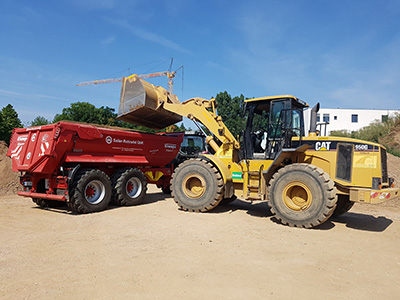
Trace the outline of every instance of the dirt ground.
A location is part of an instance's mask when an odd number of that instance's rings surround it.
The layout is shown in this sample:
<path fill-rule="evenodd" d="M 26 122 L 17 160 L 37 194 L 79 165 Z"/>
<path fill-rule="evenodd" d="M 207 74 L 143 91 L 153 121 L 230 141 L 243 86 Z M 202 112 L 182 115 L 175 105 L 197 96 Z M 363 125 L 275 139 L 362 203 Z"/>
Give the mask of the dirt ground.
<path fill-rule="evenodd" d="M 29 199 L 14 195 L 19 188 L 18 173 L 11 172 L 11 160 L 5 157 L 6 145 L 0 143 L 0 299 L 364 299 L 398 299 L 400 294 L 400 199 L 377 205 L 355 205 L 350 212 L 310 230 L 291 228 L 277 224 L 271 214 L 266 203 L 250 203 L 237 200 L 229 205 L 218 207 L 211 212 L 198 214 L 180 211 L 170 196 L 163 194 L 153 186 L 149 186 L 149 191 L 144 204 L 132 207 L 113 207 L 103 212 L 85 215 L 72 214 L 65 206 L 58 209 L 40 209 Z M 389 174 L 400 184 L 400 158 L 388 155 Z"/>
<path fill-rule="evenodd" d="M 149 186 L 149 193 L 144 204 L 132 207 L 113 207 L 103 212 L 78 216 L 65 208 L 53 209 L 40 209 L 29 199 L 16 196 L 0 196 L 0 299 L 364 299 L 398 299 L 400 292 L 400 258 L 399 254 L 400 208 L 365 205 L 355 205 L 350 212 L 315 229 L 308 230 L 287 227 L 275 223 L 266 203 L 253 204 L 237 200 L 229 205 L 219 207 L 208 213 L 189 213 L 179 210 L 170 196 L 166 196 L 153 186 Z"/>

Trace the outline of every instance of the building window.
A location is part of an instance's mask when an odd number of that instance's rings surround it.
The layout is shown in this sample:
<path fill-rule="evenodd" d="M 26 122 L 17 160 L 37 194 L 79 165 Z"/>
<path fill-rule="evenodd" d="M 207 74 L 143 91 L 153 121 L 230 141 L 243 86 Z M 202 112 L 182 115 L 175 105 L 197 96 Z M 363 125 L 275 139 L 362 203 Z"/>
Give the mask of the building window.
<path fill-rule="evenodd" d="M 320 122 L 320 114 L 317 114 L 317 122 Z"/>
<path fill-rule="evenodd" d="M 353 114 L 352 113 L 351 118 L 352 123 L 358 123 L 358 115 L 357 114 Z"/>
<path fill-rule="evenodd" d="M 388 117 L 390 116 L 386 115 L 382 115 L 381 118 L 382 122 L 387 122 L 388 121 Z"/>
<path fill-rule="evenodd" d="M 334 116 L 334 120 L 337 120 L 337 116 Z"/>
<path fill-rule="evenodd" d="M 323 122 L 325 123 L 329 123 L 330 118 L 329 114 L 323 114 Z"/>

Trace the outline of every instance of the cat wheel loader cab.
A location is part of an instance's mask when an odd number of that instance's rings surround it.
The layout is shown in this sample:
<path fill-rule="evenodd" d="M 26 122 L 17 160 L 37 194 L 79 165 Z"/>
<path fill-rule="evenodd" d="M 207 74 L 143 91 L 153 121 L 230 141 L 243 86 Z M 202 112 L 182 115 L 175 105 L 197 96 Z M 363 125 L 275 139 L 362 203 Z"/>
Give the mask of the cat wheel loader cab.
<path fill-rule="evenodd" d="M 294 96 L 287 95 L 282 96 L 266 97 L 245 100 L 244 111 L 246 121 L 246 125 L 243 136 L 243 142 L 241 143 L 243 158 L 248 159 L 274 159 L 283 148 L 292 148 L 292 138 L 297 137 L 301 138 L 304 134 L 304 130 L 303 109 L 309 105 Z"/>
<path fill-rule="evenodd" d="M 193 98 L 181 103 L 175 97 L 159 87 L 155 87 L 135 76 L 123 79 L 119 114 L 118 118 L 137 124 L 155 128 L 165 127 L 184 116 L 203 126 L 198 125 L 199 129 L 207 131 L 206 141 L 216 154 L 201 154 L 196 158 L 186 160 L 175 169 L 171 180 L 172 194 L 180 208 L 187 211 L 204 212 L 212 209 L 220 203 L 227 203 L 239 197 L 245 200 L 267 200 L 272 212 L 281 223 L 298 227 L 311 228 L 323 223 L 333 215 L 339 215 L 348 211 L 355 202 L 376 203 L 399 196 L 399 189 L 393 188 L 393 180 L 387 177 L 386 149 L 378 144 L 352 139 L 328 137 L 319 137 L 316 133 L 316 115 L 319 105 L 314 107 L 311 114 L 310 135 L 305 137 L 303 113 L 308 104 L 298 98 L 289 95 L 259 98 L 245 100 L 244 115 L 246 122 L 240 142 L 236 140 L 217 113 L 215 99 Z"/>

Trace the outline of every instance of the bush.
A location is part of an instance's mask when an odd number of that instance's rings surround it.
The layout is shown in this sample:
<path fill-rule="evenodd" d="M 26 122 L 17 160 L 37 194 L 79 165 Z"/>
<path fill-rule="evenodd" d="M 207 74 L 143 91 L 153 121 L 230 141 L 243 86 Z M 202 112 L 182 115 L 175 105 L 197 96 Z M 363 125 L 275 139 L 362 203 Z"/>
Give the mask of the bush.
<path fill-rule="evenodd" d="M 329 134 L 332 136 L 348 137 L 363 140 L 379 143 L 386 147 L 389 153 L 400 157 L 400 144 L 396 141 L 400 139 L 400 114 L 396 114 L 390 117 L 384 122 L 374 121 L 369 125 L 358 130 L 350 133 L 347 130 L 333 131 Z"/>

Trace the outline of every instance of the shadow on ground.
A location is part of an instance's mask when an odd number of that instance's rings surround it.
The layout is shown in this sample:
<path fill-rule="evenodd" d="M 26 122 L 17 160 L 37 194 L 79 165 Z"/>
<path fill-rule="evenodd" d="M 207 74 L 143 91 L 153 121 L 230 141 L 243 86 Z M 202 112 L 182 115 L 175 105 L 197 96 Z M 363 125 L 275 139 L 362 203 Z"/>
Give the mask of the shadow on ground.
<path fill-rule="evenodd" d="M 383 216 L 376 217 L 360 213 L 348 212 L 340 216 L 331 218 L 324 223 L 312 229 L 315 230 L 329 230 L 335 227 L 335 224 L 344 224 L 346 227 L 357 230 L 375 232 L 383 232 L 394 222 L 390 219 Z M 210 213 L 221 213 L 232 212 L 240 210 L 245 210 L 249 215 L 257 217 L 268 218 L 273 222 L 281 225 L 280 221 L 275 218 L 271 212 L 267 202 L 252 203 L 238 199 L 229 204 L 219 206 L 210 211 Z"/>
<path fill-rule="evenodd" d="M 36 209 L 43 210 L 56 213 L 72 215 L 77 215 L 75 216 L 82 215 L 82 214 L 74 212 L 68 207 L 66 203 L 60 202 L 60 204 L 55 207 L 44 207 L 34 206 L 31 208 Z M 168 196 L 168 195 L 161 193 L 153 193 L 151 194 L 147 194 L 144 199 L 142 203 L 135 206 L 150 204 L 166 200 Z M 118 205 L 113 202 L 112 201 L 104 211 L 94 212 L 96 213 L 100 213 L 115 209 L 122 208 L 124 207 Z"/>
<path fill-rule="evenodd" d="M 312 229 L 315 230 L 329 230 L 335 227 L 335 224 L 342 224 L 351 229 L 374 232 L 383 232 L 394 222 L 390 219 L 383 216 L 376 217 L 360 213 L 348 212 L 338 217 L 331 218 L 324 223 Z M 237 199 L 229 204 L 221 204 L 207 213 L 213 214 L 228 213 L 232 213 L 236 211 L 244 211 L 251 216 L 263 218 L 270 218 L 273 223 L 281 224 L 280 221 L 275 218 L 271 212 L 267 202 L 258 202 L 254 203 Z M 171 196 L 161 193 L 154 193 L 150 194 L 147 194 L 142 204 L 139 205 L 151 204 L 167 200 L 165 199 Z M 58 207 L 50 208 L 32 207 L 36 209 L 46 210 L 52 212 L 73 215 L 81 215 L 81 214 L 71 211 L 66 204 Z M 110 203 L 107 209 L 103 212 L 123 207 Z"/>
<path fill-rule="evenodd" d="M 269 217 L 273 216 L 268 205 L 267 202 L 262 202 L 252 203 L 248 201 L 243 201 L 239 199 L 236 199 L 236 200 L 228 204 L 223 205 L 223 204 L 218 205 L 217 207 L 210 211 L 210 213 L 222 213 L 238 211 L 242 210 L 247 211 L 248 214 L 252 216 L 267 218 L 265 217 Z"/>
<path fill-rule="evenodd" d="M 375 216 L 352 212 L 348 212 L 338 217 L 332 218 L 331 221 L 335 223 L 339 223 L 347 225 L 346 227 L 358 230 L 376 232 L 382 232 L 386 230 L 394 221 L 386 217 L 382 216 L 375 217 Z M 320 225 L 323 226 L 324 224 Z"/>

